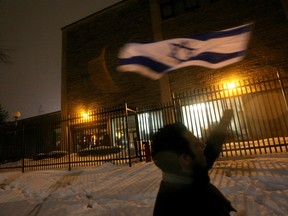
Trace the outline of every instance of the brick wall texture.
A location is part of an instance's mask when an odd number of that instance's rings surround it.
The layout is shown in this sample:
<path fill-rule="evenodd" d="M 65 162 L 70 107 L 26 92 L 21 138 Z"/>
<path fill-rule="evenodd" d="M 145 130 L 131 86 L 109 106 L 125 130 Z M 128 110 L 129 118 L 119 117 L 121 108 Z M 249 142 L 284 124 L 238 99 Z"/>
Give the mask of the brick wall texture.
<path fill-rule="evenodd" d="M 62 100 L 66 102 L 67 113 L 72 113 L 120 104 L 126 101 L 130 104 L 138 106 L 144 106 L 161 102 L 161 96 L 159 82 L 133 73 L 118 72 L 116 68 L 119 63 L 117 57 L 120 47 L 129 42 L 153 42 L 153 31 L 152 27 L 149 0 L 125 0 L 101 11 L 63 28 L 63 58 L 62 83 L 63 87 Z M 281 0 L 221 0 L 212 4 L 208 4 L 178 17 L 166 20 L 161 23 L 163 39 L 167 39 L 220 30 L 244 24 L 250 22 L 255 22 L 251 37 L 246 58 L 242 61 L 223 68 L 214 70 L 196 66 L 183 68 L 169 73 L 169 80 L 171 91 L 176 92 L 207 87 L 225 82 L 230 79 L 237 80 L 243 80 L 277 72 L 288 73 L 288 21 Z"/>

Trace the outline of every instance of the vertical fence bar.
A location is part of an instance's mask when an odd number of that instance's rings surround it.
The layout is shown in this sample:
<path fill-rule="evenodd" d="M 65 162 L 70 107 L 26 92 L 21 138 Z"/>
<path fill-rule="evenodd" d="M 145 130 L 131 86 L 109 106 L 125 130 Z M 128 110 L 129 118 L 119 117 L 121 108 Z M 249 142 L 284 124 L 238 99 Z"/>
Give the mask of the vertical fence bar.
<path fill-rule="evenodd" d="M 128 153 L 129 167 L 131 167 L 132 166 L 131 155 L 130 143 L 129 138 L 128 120 L 128 111 L 127 102 L 124 103 L 125 107 L 125 111 L 124 109 L 125 113 L 125 137 L 127 140 L 128 149 Z"/>
<path fill-rule="evenodd" d="M 24 134 L 24 125 L 22 125 L 22 136 L 21 140 L 22 144 L 21 147 L 22 145 L 22 173 L 24 173 L 25 169 L 25 144 L 24 140 L 25 142 L 24 136 L 25 132 Z"/>
<path fill-rule="evenodd" d="M 67 126 L 68 124 L 67 128 L 68 132 L 67 130 L 68 138 L 67 142 L 68 144 L 68 170 L 71 171 L 71 145 L 70 147 L 71 143 L 71 139 L 70 135 L 71 137 L 70 126 L 70 120 L 71 116 L 69 114 L 67 120 Z"/>

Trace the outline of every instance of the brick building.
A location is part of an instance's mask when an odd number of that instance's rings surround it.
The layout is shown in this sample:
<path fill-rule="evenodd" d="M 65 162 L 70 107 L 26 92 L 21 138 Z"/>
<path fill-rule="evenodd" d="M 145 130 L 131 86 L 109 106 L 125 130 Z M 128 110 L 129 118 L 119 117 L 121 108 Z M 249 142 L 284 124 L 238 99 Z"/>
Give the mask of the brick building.
<path fill-rule="evenodd" d="M 18 125 L 11 124 L 0 126 L 0 160 L 17 159 L 21 156 L 51 156 L 42 152 L 65 150 L 63 152 L 87 153 L 91 153 L 93 145 L 96 153 L 100 149 L 109 151 L 109 155 L 94 159 L 101 162 L 119 159 L 114 150 L 123 149 L 119 160 L 141 157 L 141 151 L 148 146 L 151 134 L 166 123 L 180 120 L 198 137 L 204 139 L 213 125 L 218 122 L 224 108 L 233 108 L 234 114 L 230 129 L 230 137 L 223 149 L 226 155 L 244 155 L 267 152 L 288 151 L 288 51 L 288 0 L 124 0 L 83 19 L 62 28 L 62 79 L 61 112 L 54 113 L 20 121 Z M 131 42 L 150 42 L 221 30 L 244 24 L 251 22 L 255 22 L 246 57 L 243 61 L 215 70 L 194 66 L 179 69 L 169 73 L 159 80 L 152 80 L 134 73 L 123 73 L 116 70 L 119 64 L 117 56 L 120 48 L 125 44 Z M 123 106 L 124 101 L 132 107 L 153 107 L 135 112 L 131 115 L 127 115 L 127 106 Z M 224 89 L 230 82 L 239 87 L 232 89 Z M 89 111 L 89 116 L 78 115 Z M 179 95 L 185 95 L 180 99 Z"/>
<path fill-rule="evenodd" d="M 272 77 L 273 85 L 278 87 L 271 87 L 270 81 L 264 84 L 260 81 L 252 87 L 245 87 L 248 82 L 250 86 L 250 81 L 266 75 L 287 75 L 288 67 L 288 31 L 287 6 L 284 1 L 278 0 L 125 0 L 63 28 L 62 91 L 62 101 L 61 110 L 63 116 L 91 112 L 102 107 L 108 107 L 126 102 L 131 105 L 141 107 L 173 101 L 172 93 L 175 95 L 184 92 L 208 88 L 212 86 L 225 86 L 231 83 L 242 83 L 241 91 L 231 97 L 217 88 L 217 95 L 192 95 L 192 99 L 183 100 L 180 109 L 181 119 L 193 133 L 200 137 L 205 137 L 209 128 L 219 121 L 222 111 L 228 107 L 233 108 L 236 114 L 231 128 L 237 140 L 254 139 L 287 136 L 287 120 L 285 116 L 288 110 L 287 103 L 287 96 L 283 95 L 283 87 Z M 215 70 L 194 66 L 179 69 L 169 73 L 159 80 L 152 80 L 134 73 L 126 73 L 120 72 L 116 69 L 119 64 L 117 56 L 120 48 L 125 44 L 131 42 L 150 42 L 204 33 L 235 27 L 250 22 L 255 22 L 248 48 L 247 56 L 243 61 Z M 148 136 L 167 121 L 163 109 L 157 112 L 138 115 L 140 119 L 137 125 L 133 119 L 128 126 L 123 127 L 125 120 L 118 118 L 113 119 L 107 115 L 101 122 L 94 121 L 95 125 L 85 129 L 75 124 L 72 129 L 73 143 L 86 139 L 102 139 L 105 133 L 110 134 L 113 145 L 123 136 L 131 144 L 136 137 L 135 131 L 139 131 L 138 139 L 147 140 L 144 136 Z M 271 92 L 262 95 L 261 91 Z M 287 92 L 287 83 L 283 86 Z M 127 128 L 128 132 L 122 133 Z"/>
<path fill-rule="evenodd" d="M 140 106 L 169 101 L 171 100 L 171 92 L 178 92 L 188 89 L 194 89 L 226 82 L 230 80 L 243 80 L 266 74 L 277 73 L 287 73 L 288 64 L 287 60 L 288 54 L 288 20 L 285 14 L 285 4 L 278 0 L 219 0 L 215 1 L 203 0 L 178 1 L 164 0 L 125 0 L 63 28 L 63 45 L 62 96 L 62 114 L 85 112 L 102 107 L 118 104 L 124 101 Z M 149 42 L 225 29 L 244 24 L 252 21 L 255 23 L 246 58 L 240 62 L 220 69 L 214 70 L 196 66 L 184 68 L 170 73 L 159 81 L 154 81 L 133 73 L 120 73 L 115 69 L 119 63 L 117 57 L 118 51 L 123 44 L 131 42 Z"/>

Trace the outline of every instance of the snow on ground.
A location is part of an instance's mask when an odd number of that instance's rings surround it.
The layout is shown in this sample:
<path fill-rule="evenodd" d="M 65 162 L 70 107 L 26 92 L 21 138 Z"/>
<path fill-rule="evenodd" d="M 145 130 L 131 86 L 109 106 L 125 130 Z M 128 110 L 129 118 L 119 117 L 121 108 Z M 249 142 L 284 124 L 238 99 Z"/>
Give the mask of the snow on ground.
<path fill-rule="evenodd" d="M 0 171 L 0 216 L 7 216 L 26 216 L 51 216 L 73 215 L 122 216 L 152 216 L 155 199 L 161 178 L 161 171 L 151 162 L 134 163 L 132 167 L 125 165 L 115 165 L 108 163 L 98 167 L 73 168 L 70 172 L 62 169 L 35 171 L 28 171 L 24 173 L 17 171 Z M 218 160 L 211 171 L 211 180 L 231 201 L 239 212 L 233 215 L 243 216 L 252 216 L 257 215 L 266 216 L 288 216 L 288 158 L 287 153 L 278 153 L 241 158 L 228 158 Z"/>

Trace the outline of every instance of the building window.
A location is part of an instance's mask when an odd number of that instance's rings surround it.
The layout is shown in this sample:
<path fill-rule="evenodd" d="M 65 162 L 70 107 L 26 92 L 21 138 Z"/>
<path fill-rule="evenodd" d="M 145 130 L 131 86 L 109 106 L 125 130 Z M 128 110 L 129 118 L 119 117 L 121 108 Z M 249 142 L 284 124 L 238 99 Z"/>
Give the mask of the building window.
<path fill-rule="evenodd" d="M 198 0 L 183 0 L 184 4 L 185 10 L 188 11 L 198 8 L 199 6 Z"/>
<path fill-rule="evenodd" d="M 216 2 L 221 1 L 219 0 L 159 0 L 161 13 L 162 20 L 163 20 L 178 16 L 187 12 L 192 11 L 198 8 L 207 6 Z"/>
<path fill-rule="evenodd" d="M 182 112 L 184 123 L 190 131 L 198 137 L 204 139 L 209 133 L 213 129 L 211 128 L 219 123 L 223 113 L 224 107 L 228 107 L 234 110 L 234 114 L 233 121 L 231 121 L 229 128 L 232 132 L 238 131 L 242 131 L 242 138 L 247 135 L 245 131 L 242 130 L 245 128 L 245 119 L 243 115 L 243 105 L 241 97 L 234 97 L 232 102 L 231 99 L 217 100 L 189 105 L 182 106 Z"/>
<path fill-rule="evenodd" d="M 160 5 L 162 20 L 163 20 L 180 15 L 192 10 L 193 10 L 199 7 L 198 0 L 162 0 L 161 2 L 160 0 Z"/>

